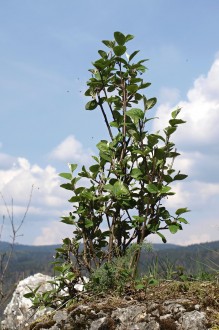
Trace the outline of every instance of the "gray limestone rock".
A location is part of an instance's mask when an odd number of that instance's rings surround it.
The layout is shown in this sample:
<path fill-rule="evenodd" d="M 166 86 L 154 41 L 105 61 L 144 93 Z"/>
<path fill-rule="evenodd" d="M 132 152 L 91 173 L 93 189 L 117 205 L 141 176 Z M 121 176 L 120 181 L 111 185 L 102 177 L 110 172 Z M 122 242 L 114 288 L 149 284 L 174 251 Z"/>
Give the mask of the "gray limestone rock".
<path fill-rule="evenodd" d="M 182 329 L 185 330 L 206 330 L 207 328 L 205 324 L 206 322 L 205 318 L 205 314 L 196 310 L 193 311 L 184 313 L 180 320 L 182 325 Z"/>
<path fill-rule="evenodd" d="M 196 304 L 192 305 L 191 301 L 187 299 L 174 299 L 161 302 L 139 302 L 133 300 L 131 304 L 127 300 L 125 306 L 118 308 L 100 303 L 96 305 L 82 304 L 68 311 L 64 309 L 62 310 L 54 311 L 49 320 L 45 322 L 41 320 L 34 329 L 41 330 L 47 329 L 48 330 L 111 330 L 158 330 L 162 329 L 181 330 L 206 330 L 207 323 L 205 313 L 201 311 L 201 306 Z M 39 273 L 20 282 L 13 295 L 12 300 L 5 310 L 5 319 L 2 323 L 2 330 L 21 330 L 30 329 L 28 325 L 35 319 L 42 315 L 44 316 L 51 311 L 45 310 L 41 310 L 32 317 L 31 301 L 22 296 L 29 291 L 28 286 L 34 288 L 41 283 L 40 291 L 51 289 L 50 285 L 46 282 L 52 279 Z M 77 288 L 83 290 L 82 283 L 77 284 L 82 285 Z"/>
<path fill-rule="evenodd" d="M 33 289 L 40 285 L 39 291 L 42 292 L 47 290 L 51 290 L 51 284 L 46 282 L 53 279 L 49 276 L 47 276 L 39 273 L 29 277 L 19 282 L 19 283 L 13 294 L 11 301 L 7 306 L 4 312 L 4 319 L 1 323 L 1 330 L 16 330 L 20 328 L 25 329 L 30 321 L 40 317 L 42 315 L 44 315 L 49 312 L 49 309 L 45 310 L 37 311 L 35 314 L 31 307 L 31 300 L 24 297 L 24 294 L 30 292 L 29 287 Z"/>

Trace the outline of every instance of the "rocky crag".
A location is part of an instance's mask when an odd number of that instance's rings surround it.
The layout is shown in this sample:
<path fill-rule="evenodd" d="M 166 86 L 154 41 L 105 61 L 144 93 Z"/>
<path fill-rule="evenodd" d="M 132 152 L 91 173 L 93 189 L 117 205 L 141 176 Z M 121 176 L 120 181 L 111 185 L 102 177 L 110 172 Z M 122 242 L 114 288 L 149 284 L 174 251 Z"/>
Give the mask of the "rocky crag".
<path fill-rule="evenodd" d="M 44 310 L 30 318 L 29 312 L 34 313 L 29 308 L 30 301 L 26 302 L 20 295 L 20 300 L 12 300 L 10 307 L 8 305 L 5 311 L 5 319 L 2 325 L 2 329 L 7 330 L 45 330 L 43 329 L 57 330 L 61 329 L 66 330 L 206 330 L 219 330 L 219 284 L 210 282 L 196 283 L 184 283 L 183 282 L 163 282 L 159 286 L 148 288 L 144 291 L 132 292 L 128 292 L 122 297 L 111 295 L 94 297 L 83 291 L 80 301 L 79 301 L 67 309 L 55 311 L 51 310 Z M 40 278 L 39 273 L 35 278 Z M 23 305 L 28 306 L 26 310 Z"/>

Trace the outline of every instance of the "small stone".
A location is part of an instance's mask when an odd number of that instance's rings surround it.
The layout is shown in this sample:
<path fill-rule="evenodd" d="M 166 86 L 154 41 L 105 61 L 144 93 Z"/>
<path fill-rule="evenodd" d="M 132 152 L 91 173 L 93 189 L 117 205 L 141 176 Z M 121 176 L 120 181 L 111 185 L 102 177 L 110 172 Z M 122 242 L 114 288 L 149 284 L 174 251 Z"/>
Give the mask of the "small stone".
<path fill-rule="evenodd" d="M 57 311 L 53 317 L 53 320 L 57 322 L 55 323 L 60 323 L 61 321 L 65 321 L 67 319 L 68 315 L 66 311 Z"/>
<path fill-rule="evenodd" d="M 195 311 L 183 313 L 185 314 L 181 317 L 182 328 L 184 330 L 205 330 L 207 329 L 205 325 L 205 313 L 194 310 Z"/>
<path fill-rule="evenodd" d="M 96 320 L 92 322 L 90 329 L 91 330 L 99 330 L 102 326 L 104 322 L 106 319 L 106 317 L 102 317 L 102 318 Z"/>

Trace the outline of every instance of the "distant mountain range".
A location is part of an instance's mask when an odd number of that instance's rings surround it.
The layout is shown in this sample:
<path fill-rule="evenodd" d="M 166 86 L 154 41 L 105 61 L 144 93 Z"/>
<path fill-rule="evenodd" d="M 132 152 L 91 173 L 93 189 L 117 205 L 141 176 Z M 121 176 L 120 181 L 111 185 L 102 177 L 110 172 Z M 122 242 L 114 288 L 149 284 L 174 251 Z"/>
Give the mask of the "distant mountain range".
<path fill-rule="evenodd" d="M 152 249 L 146 249 L 142 251 L 140 262 L 140 268 L 143 272 L 149 269 L 147 268 L 156 261 L 163 265 L 167 263 L 177 267 L 181 266 L 188 272 L 193 274 L 201 269 L 204 271 L 211 271 L 211 268 L 217 268 L 219 271 L 219 241 L 212 242 L 190 245 L 186 247 L 172 244 L 152 244 Z M 53 271 L 52 261 L 54 261 L 55 250 L 61 245 L 54 245 L 36 246 L 15 244 L 13 257 L 10 263 L 9 273 L 14 274 L 14 273 L 22 275 L 22 278 L 33 274 L 37 272 L 40 272 L 51 275 Z M 10 243 L 4 242 L 0 242 L 0 254 L 9 251 L 10 247 Z"/>

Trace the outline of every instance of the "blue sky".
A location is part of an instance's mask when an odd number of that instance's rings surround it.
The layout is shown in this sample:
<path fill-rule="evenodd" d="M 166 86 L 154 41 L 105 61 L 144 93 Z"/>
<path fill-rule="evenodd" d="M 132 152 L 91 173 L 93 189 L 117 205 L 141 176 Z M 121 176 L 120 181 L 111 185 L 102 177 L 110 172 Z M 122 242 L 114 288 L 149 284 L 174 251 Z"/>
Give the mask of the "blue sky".
<path fill-rule="evenodd" d="M 219 178 L 218 174 L 219 156 L 218 140 L 219 136 L 219 2 L 215 0 L 203 1 L 156 0 L 118 1 L 82 0 L 78 2 L 68 0 L 8 1 L 0 0 L 0 173 L 0 190 L 9 205 L 12 197 L 14 201 L 14 216 L 17 223 L 24 213 L 32 183 L 34 188 L 30 209 L 17 241 L 21 243 L 34 244 L 47 244 L 60 243 L 62 238 L 71 234 L 72 228 L 59 222 L 59 218 L 71 208 L 67 201 L 70 195 L 59 187 L 60 183 L 58 173 L 66 171 L 68 162 L 90 165 L 90 156 L 96 152 L 96 143 L 101 139 L 107 137 L 103 121 L 98 111 L 86 112 L 83 105 L 88 101 L 83 94 L 86 89 L 86 82 L 90 77 L 88 70 L 91 66 L 91 62 L 98 58 L 97 49 L 104 49 L 100 40 L 112 38 L 114 30 L 132 34 L 136 37 L 129 45 L 129 52 L 140 49 L 140 58 L 148 58 L 145 80 L 151 82 L 152 86 L 147 91 L 147 96 L 155 96 L 159 99 L 154 113 L 161 119 L 153 125 L 152 129 L 156 130 L 164 126 L 171 111 L 178 106 L 183 106 L 182 115 L 188 122 L 176 135 L 174 140 L 182 155 L 175 165 L 190 176 L 185 182 L 180 182 L 174 188 L 177 194 L 166 203 L 172 209 L 182 206 L 188 206 L 192 211 L 187 217 L 190 223 L 183 231 L 175 235 L 168 234 L 168 242 L 179 244 L 189 244 L 219 239 L 218 203 L 219 199 Z M 1 239 L 7 239 L 10 232 L 9 220 L 6 218 Z M 0 206 L 0 216 L 6 213 L 2 200 Z M 151 236 L 149 240 L 158 242 L 159 238 Z"/>

